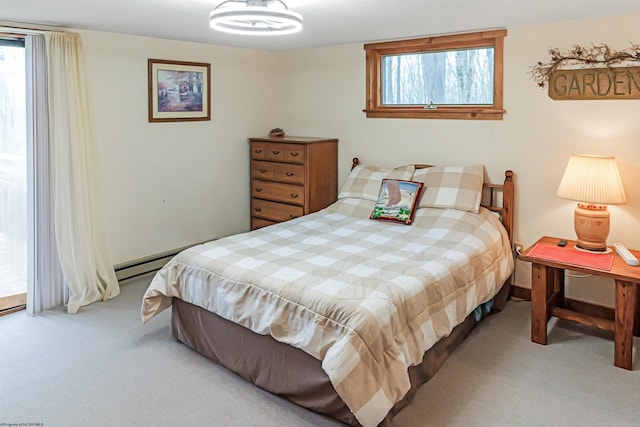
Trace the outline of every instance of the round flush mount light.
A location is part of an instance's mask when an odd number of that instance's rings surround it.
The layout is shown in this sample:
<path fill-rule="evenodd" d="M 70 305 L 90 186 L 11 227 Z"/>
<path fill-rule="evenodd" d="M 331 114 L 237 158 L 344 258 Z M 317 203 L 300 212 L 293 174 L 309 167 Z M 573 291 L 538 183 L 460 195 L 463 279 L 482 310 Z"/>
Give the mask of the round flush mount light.
<path fill-rule="evenodd" d="M 279 35 L 292 34 L 302 30 L 302 18 L 300 14 L 289 10 L 284 2 L 280 0 L 228 0 L 219 4 L 210 14 L 210 27 L 215 30 L 234 34 L 249 35 Z M 270 7 L 270 3 L 279 3 L 281 7 Z M 237 6 L 231 7 L 228 3 L 241 3 Z"/>

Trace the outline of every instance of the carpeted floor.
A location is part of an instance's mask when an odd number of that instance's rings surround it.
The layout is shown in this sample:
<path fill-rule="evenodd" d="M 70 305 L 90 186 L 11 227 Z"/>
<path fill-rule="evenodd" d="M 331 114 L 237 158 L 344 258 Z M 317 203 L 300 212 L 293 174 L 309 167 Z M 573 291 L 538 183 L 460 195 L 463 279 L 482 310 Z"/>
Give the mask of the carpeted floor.
<path fill-rule="evenodd" d="M 27 316 L 24 311 L 0 317 L 0 426 L 15 423 L 40 423 L 44 427 L 105 426 L 275 426 L 307 427 L 340 425 L 333 421 L 298 407 L 255 387 L 170 338 L 168 310 L 143 326 L 139 316 L 141 299 L 150 276 L 122 284 L 122 293 L 116 299 L 82 308 L 77 315 L 68 315 L 62 310 L 53 310 L 34 318 Z M 529 303 L 512 301 L 503 312 L 488 319 L 474 331 L 431 381 L 420 388 L 413 405 L 399 414 L 394 425 L 398 427 L 456 426 L 640 426 L 640 364 L 635 359 L 634 372 L 613 367 L 613 341 L 608 337 L 552 320 L 547 347 L 529 342 Z M 640 340 L 635 338 L 635 350 L 639 348 Z"/>

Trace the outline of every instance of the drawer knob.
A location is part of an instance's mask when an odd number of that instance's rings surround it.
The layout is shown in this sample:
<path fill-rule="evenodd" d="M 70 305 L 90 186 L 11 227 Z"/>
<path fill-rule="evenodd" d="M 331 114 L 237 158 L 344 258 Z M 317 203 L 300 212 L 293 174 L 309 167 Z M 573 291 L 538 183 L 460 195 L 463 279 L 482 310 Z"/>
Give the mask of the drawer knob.
<path fill-rule="evenodd" d="M 257 149 L 253 151 L 256 151 L 254 152 L 259 154 L 262 153 L 263 150 L 261 149 Z"/>
<path fill-rule="evenodd" d="M 259 172 L 261 173 L 265 173 L 268 171 L 265 169 L 259 169 Z"/>
<path fill-rule="evenodd" d="M 280 151 L 274 150 L 271 152 L 275 155 L 277 155 L 281 152 Z"/>
<path fill-rule="evenodd" d="M 258 187 L 254 189 L 256 190 L 255 191 L 259 193 L 260 192 L 262 192 L 262 188 Z"/>
<path fill-rule="evenodd" d="M 291 177 L 294 176 L 294 173 L 290 172 L 286 172 L 285 174 L 287 177 Z"/>
<path fill-rule="evenodd" d="M 293 157 L 296 157 L 300 154 L 297 152 L 292 152 L 289 154 Z"/>
<path fill-rule="evenodd" d="M 290 196 L 295 199 L 299 197 L 299 195 L 294 193 L 291 193 Z"/>
<path fill-rule="evenodd" d="M 258 207 L 257 207 L 253 209 L 257 212 L 261 212 L 262 210 L 262 208 Z"/>

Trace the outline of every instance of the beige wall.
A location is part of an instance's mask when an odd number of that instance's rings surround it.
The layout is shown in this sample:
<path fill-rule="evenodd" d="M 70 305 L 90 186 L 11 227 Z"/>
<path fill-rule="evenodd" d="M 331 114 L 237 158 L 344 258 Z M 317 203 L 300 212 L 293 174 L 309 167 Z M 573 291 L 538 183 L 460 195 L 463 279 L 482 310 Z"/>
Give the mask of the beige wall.
<path fill-rule="evenodd" d="M 548 59 L 547 48 L 569 49 L 573 44 L 606 43 L 619 50 L 639 41 L 640 14 L 623 17 L 509 28 L 505 43 L 505 107 L 508 111 L 503 121 L 462 121 L 394 119 L 368 119 L 364 117 L 365 57 L 362 43 L 278 53 L 87 31 L 82 31 L 96 114 L 105 222 L 113 263 L 119 263 L 200 241 L 247 230 L 249 225 L 248 136 L 261 135 L 273 127 L 282 127 L 289 134 L 340 138 L 340 183 L 347 175 L 352 157 L 357 156 L 367 163 L 390 167 L 414 161 L 441 165 L 484 163 L 490 181 L 501 182 L 505 168 L 516 171 L 516 240 L 528 246 L 543 234 L 573 237 L 573 203 L 556 197 L 554 193 L 571 152 L 616 155 L 629 201 L 627 205 L 610 207 L 613 222 L 609 242 L 620 241 L 630 247 L 640 248 L 640 229 L 637 224 L 640 208 L 640 120 L 640 101 L 552 101 L 528 76 L 531 65 Z M 147 123 L 147 62 L 148 57 L 212 63 L 212 118 L 211 122 L 173 123 Z M 606 305 L 613 305 L 613 283 L 593 278 L 569 279 L 569 296 Z M 529 287 L 529 264 L 517 262 L 516 284 Z"/>
<path fill-rule="evenodd" d="M 273 101 L 276 96 L 276 56 L 270 52 L 87 31 L 80 31 L 83 40 L 95 113 L 102 183 L 103 209 L 111 256 L 115 264 L 209 239 L 248 230 L 249 224 L 249 179 L 247 137 L 262 135 L 275 126 L 276 108 Z M 147 58 L 153 58 L 212 63 L 212 121 L 172 123 L 149 123 L 147 117 Z"/>
<path fill-rule="evenodd" d="M 505 44 L 505 69 L 504 102 L 507 112 L 502 121 L 421 120 L 405 119 L 367 119 L 362 111 L 365 105 L 365 55 L 362 44 L 358 44 L 285 52 L 279 54 L 280 127 L 290 134 L 333 137 L 339 138 L 340 182 L 344 182 L 352 156 L 359 156 L 364 163 L 388 166 L 417 162 L 441 165 L 483 163 L 491 181 L 502 181 L 505 168 L 515 171 L 517 188 L 515 238 L 528 247 L 542 234 L 573 238 L 573 202 L 556 197 L 555 192 L 571 152 L 615 155 L 629 201 L 627 205 L 609 207 L 613 218 L 609 242 L 621 242 L 630 247 L 640 248 L 640 181 L 640 100 L 612 101 L 553 101 L 534 82 L 528 74 L 533 64 L 550 59 L 546 51 L 553 46 L 567 51 L 573 44 L 589 45 L 605 42 L 614 49 L 628 48 L 630 41 L 639 42 L 640 14 L 623 17 L 508 28 Z M 595 278 L 570 278 L 568 294 L 577 299 L 613 306 L 613 283 Z M 530 287 L 530 264 L 517 262 L 516 283 L 521 286 Z"/>

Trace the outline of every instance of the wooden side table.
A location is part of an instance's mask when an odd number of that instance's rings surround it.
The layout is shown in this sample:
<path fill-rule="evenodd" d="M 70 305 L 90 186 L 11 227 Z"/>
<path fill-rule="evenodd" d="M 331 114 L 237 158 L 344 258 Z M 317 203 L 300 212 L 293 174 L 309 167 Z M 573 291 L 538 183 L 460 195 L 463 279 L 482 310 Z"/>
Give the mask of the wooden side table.
<path fill-rule="evenodd" d="M 560 260 L 529 255 L 536 245 L 546 245 L 557 247 L 558 238 L 544 236 L 519 256 L 520 260 L 532 262 L 531 303 L 531 341 L 547 345 L 547 321 L 553 316 L 583 325 L 614 332 L 615 337 L 614 366 L 632 370 L 633 336 L 640 336 L 640 267 L 627 265 L 622 258 L 613 250 L 613 263 L 610 270 L 604 270 L 592 267 L 571 264 Z M 613 320 L 587 315 L 565 308 L 564 281 L 564 269 L 615 279 L 615 319 Z M 577 242 L 569 240 L 564 250 L 572 250 Z M 630 250 L 636 257 L 640 259 L 640 251 Z"/>

